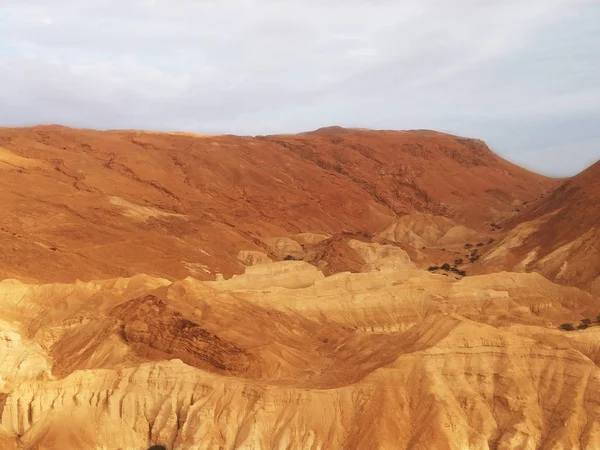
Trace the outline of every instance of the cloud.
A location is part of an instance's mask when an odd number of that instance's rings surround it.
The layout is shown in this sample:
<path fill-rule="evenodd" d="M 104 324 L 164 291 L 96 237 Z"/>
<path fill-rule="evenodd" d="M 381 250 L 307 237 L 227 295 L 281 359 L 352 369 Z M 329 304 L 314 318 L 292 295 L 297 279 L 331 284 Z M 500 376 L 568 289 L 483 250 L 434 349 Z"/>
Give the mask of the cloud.
<path fill-rule="evenodd" d="M 335 0 L 325 3 L 315 0 L 134 0 L 126 2 L 111 0 L 74 1 L 4 0 L 0 8 L 0 124 L 58 123 L 95 128 L 136 128 L 255 134 L 306 130 L 333 124 L 378 128 L 432 128 L 484 138 L 500 153 L 532 168 L 558 174 L 574 173 L 591 159 L 600 157 L 600 133 L 590 119 L 600 116 L 600 38 L 595 30 L 600 19 L 600 5 L 593 0 L 453 0 Z M 583 156 L 565 160 L 564 154 L 582 143 Z M 539 149 L 547 149 L 541 162 Z"/>

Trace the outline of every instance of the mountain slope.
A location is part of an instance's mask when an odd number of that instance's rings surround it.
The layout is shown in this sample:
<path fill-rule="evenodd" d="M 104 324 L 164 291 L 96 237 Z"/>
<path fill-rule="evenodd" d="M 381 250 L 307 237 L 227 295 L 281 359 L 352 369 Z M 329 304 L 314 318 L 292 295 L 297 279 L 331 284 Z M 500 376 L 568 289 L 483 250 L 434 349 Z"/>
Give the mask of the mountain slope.
<path fill-rule="evenodd" d="M 267 240 L 306 232 L 334 236 L 343 232 L 367 232 L 380 230 L 389 225 L 397 215 L 414 212 L 441 214 L 474 228 L 482 228 L 495 219 L 512 215 L 515 206 L 535 199 L 553 187 L 556 181 L 537 175 L 502 160 L 479 141 L 426 131 L 397 132 L 330 129 L 300 135 L 259 137 L 205 136 L 128 131 L 102 132 L 47 126 L 24 129 L 0 129 L 0 184 L 4 201 L 0 216 L 0 243 L 5 250 L 0 257 L 0 276 L 43 281 L 64 281 L 134 275 L 144 273 L 176 279 L 190 275 L 212 280 L 218 272 L 226 276 L 243 271 L 244 266 L 238 259 L 239 251 L 261 251 L 273 259 L 280 259 Z"/>
<path fill-rule="evenodd" d="M 522 270 L 539 272 L 556 281 L 584 287 L 600 293 L 600 161 L 581 173 L 565 182 L 550 195 L 531 206 L 520 215 L 507 223 L 508 234 L 485 258 L 493 267 L 514 267 Z"/>
<path fill-rule="evenodd" d="M 427 131 L 394 132 L 327 128 L 304 134 L 255 137 L 205 136 L 127 131 L 102 132 L 54 127 L 0 130 L 0 188 L 4 191 L 0 222 L 0 448 L 38 450 L 109 448 L 144 450 L 156 444 L 172 450 L 203 449 L 514 449 L 597 448 L 600 441 L 600 319 L 600 297 L 593 287 L 600 259 L 597 246 L 599 164 L 565 183 L 533 174 L 497 157 L 480 141 Z"/>

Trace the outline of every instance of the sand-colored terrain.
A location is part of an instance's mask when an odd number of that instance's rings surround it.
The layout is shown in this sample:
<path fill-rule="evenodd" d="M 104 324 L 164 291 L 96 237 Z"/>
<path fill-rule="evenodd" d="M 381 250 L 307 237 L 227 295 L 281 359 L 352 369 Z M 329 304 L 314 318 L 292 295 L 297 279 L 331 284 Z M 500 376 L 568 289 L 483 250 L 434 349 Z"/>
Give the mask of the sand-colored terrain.
<path fill-rule="evenodd" d="M 99 132 L 52 127 L 0 130 L 0 182 L 4 191 L 0 238 L 0 449 L 146 449 L 155 444 L 171 449 L 528 449 L 599 449 L 600 441 L 600 294 L 598 242 L 598 165 L 570 180 L 552 180 L 523 170 L 497 157 L 481 142 L 430 132 L 379 132 L 333 128 L 300 135 L 259 137 L 203 136 L 126 131 Z M 566 323 L 581 327 L 570 332 L 559 327 Z"/>

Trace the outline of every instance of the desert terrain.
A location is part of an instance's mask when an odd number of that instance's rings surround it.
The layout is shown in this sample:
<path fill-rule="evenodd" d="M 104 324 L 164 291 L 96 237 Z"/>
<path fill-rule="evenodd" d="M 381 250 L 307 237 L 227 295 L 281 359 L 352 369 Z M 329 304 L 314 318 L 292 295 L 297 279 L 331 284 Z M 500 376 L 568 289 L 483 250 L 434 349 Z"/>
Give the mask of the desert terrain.
<path fill-rule="evenodd" d="M 378 131 L 332 127 L 295 135 L 243 136 L 137 131 L 94 131 L 50 125 L 27 128 L 0 128 L 0 413 L 0 449 L 147 449 L 154 445 L 182 449 L 417 449 L 600 449 L 600 161 L 573 178 L 555 179 L 531 172 L 497 156 L 483 141 L 425 130 Z"/>

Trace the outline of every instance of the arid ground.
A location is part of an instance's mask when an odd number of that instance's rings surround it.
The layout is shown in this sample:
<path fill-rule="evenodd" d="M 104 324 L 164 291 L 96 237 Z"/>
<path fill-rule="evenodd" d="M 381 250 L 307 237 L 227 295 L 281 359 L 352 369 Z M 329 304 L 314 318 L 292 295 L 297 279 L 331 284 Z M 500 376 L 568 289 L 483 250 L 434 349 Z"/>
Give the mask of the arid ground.
<path fill-rule="evenodd" d="M 600 449 L 600 161 L 572 179 L 548 178 L 512 164 L 492 152 L 483 141 L 429 131 L 374 131 L 333 127 L 302 134 L 252 137 L 135 131 L 99 131 L 43 126 L 0 130 L 0 449 L 140 449 L 160 444 L 170 449 L 361 449 L 503 449 Z"/>

